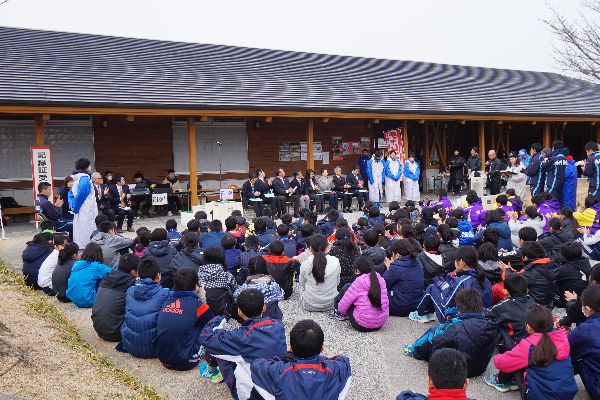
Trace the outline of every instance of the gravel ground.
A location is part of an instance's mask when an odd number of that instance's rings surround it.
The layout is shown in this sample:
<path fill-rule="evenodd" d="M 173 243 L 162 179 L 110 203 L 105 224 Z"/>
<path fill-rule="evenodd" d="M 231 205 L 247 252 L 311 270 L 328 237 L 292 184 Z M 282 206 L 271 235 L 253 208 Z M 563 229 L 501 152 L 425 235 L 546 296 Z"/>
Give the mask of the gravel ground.
<path fill-rule="evenodd" d="M 404 318 L 392 317 L 380 331 L 373 333 L 362 333 L 354 331 L 347 322 L 341 322 L 328 319 L 324 313 L 309 313 L 299 308 L 298 295 L 298 288 L 289 300 L 280 303 L 284 316 L 287 333 L 297 321 L 308 318 L 313 319 L 321 325 L 325 333 L 324 353 L 328 355 L 345 354 L 350 358 L 353 370 L 352 384 L 348 399 L 395 399 L 396 395 L 403 390 L 411 390 L 422 393 L 427 393 L 427 364 L 402 355 L 402 345 L 414 342 L 428 326 Z M 129 371 L 144 382 L 154 387 L 165 397 L 181 399 L 193 399 L 203 396 L 212 396 L 216 398 L 228 398 L 228 392 L 223 385 L 214 385 L 199 379 L 196 371 L 182 372 L 173 372 L 163 368 L 157 360 L 141 360 L 113 351 L 114 344 L 106 342 L 98 338 L 93 330 L 90 317 L 91 310 L 80 310 L 69 304 L 59 304 L 81 329 L 83 338 L 91 343 L 107 355 L 119 366 Z M 13 230 L 7 241 L 0 241 L 0 257 L 12 264 L 15 268 L 20 269 L 20 255 L 24 247 L 24 243 L 31 237 L 31 229 L 21 227 L 20 233 Z M 485 384 L 482 376 L 470 380 L 468 392 L 469 398 L 486 399 L 519 399 L 516 393 L 500 393 Z M 165 217 L 141 220 L 136 220 L 134 228 L 145 226 L 151 229 L 164 226 Z M 345 215 L 350 223 L 354 223 L 360 215 L 355 213 Z M 588 399 L 578 378 L 579 385 L 581 389 L 576 399 Z M 495 371 L 491 362 L 486 375 Z"/>

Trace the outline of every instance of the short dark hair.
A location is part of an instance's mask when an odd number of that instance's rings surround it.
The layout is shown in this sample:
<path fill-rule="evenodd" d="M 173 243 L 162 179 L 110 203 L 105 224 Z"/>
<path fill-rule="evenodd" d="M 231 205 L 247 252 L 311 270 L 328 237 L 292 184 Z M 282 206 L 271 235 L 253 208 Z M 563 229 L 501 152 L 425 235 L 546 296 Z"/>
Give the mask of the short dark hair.
<path fill-rule="evenodd" d="M 140 279 L 144 279 L 149 278 L 155 280 L 160 272 L 160 267 L 158 262 L 156 258 L 148 256 L 142 259 L 138 265 L 138 275 Z"/>
<path fill-rule="evenodd" d="M 464 388 L 468 373 L 467 364 L 463 355 L 457 350 L 450 348 L 441 348 L 433 353 L 429 361 L 428 368 L 428 376 L 436 389 L 460 389 Z"/>
<path fill-rule="evenodd" d="M 468 204 L 472 204 L 478 201 L 479 198 L 478 194 L 474 191 L 469 191 L 466 196 L 466 200 Z"/>
<path fill-rule="evenodd" d="M 304 216 L 304 220 L 308 222 L 311 226 L 312 225 L 316 224 L 318 217 L 316 213 L 312 211 L 308 211 L 310 212 L 306 212 Z"/>
<path fill-rule="evenodd" d="M 165 228 L 168 230 L 176 230 L 177 228 L 177 223 L 175 219 L 168 219 L 165 224 Z"/>
<path fill-rule="evenodd" d="M 227 234 L 221 238 L 221 246 L 222 246 L 224 250 L 236 248 L 235 247 L 237 243 L 237 239 L 231 235 Z"/>
<path fill-rule="evenodd" d="M 598 146 L 597 142 L 594 142 L 590 141 L 585 144 L 585 150 L 599 151 L 598 150 Z"/>
<path fill-rule="evenodd" d="M 127 253 L 120 256 L 118 266 L 118 270 L 122 272 L 129 273 L 133 270 L 133 271 L 137 271 L 138 265 L 140 262 L 140 258 L 135 255 L 136 254 L 131 253 Z"/>
<path fill-rule="evenodd" d="M 500 195 L 498 195 L 495 200 L 496 202 L 502 205 L 506 205 L 508 201 L 508 197 L 506 195 L 502 194 Z"/>
<path fill-rule="evenodd" d="M 224 251 L 222 247 L 216 246 L 212 246 L 205 250 L 203 254 L 203 258 L 204 264 L 217 264 L 224 265 L 225 263 Z"/>
<path fill-rule="evenodd" d="M 439 251 L 440 241 L 441 243 L 440 238 L 436 235 L 428 235 L 430 236 L 426 236 L 423 242 L 424 247 L 426 251 Z"/>
<path fill-rule="evenodd" d="M 109 220 L 105 213 L 99 213 L 95 218 L 94 222 L 95 222 L 96 227 L 99 227 L 101 223 L 105 222 Z"/>
<path fill-rule="evenodd" d="M 329 211 L 328 211 L 326 215 L 327 219 L 330 221 L 336 222 L 339 218 L 339 214 L 338 210 L 333 209 Z"/>
<path fill-rule="evenodd" d="M 104 221 L 106 222 L 102 222 L 98 228 L 99 228 L 100 232 L 107 233 L 108 233 L 116 228 L 114 223 L 109 221 Z"/>
<path fill-rule="evenodd" d="M 459 313 L 476 313 L 483 312 L 483 301 L 480 293 L 475 289 L 471 288 L 467 288 L 459 291 L 456 296 L 456 303 Z"/>
<path fill-rule="evenodd" d="M 497 247 L 493 243 L 485 242 L 480 245 L 477 250 L 478 252 L 478 256 L 479 260 L 484 262 L 487 261 L 498 261 L 498 251 Z"/>
<path fill-rule="evenodd" d="M 163 241 L 168 239 L 167 230 L 163 228 L 155 228 L 151 233 L 151 241 L 154 242 L 159 241 Z"/>
<path fill-rule="evenodd" d="M 198 276 L 197 272 L 193 269 L 188 267 L 184 267 L 177 270 L 173 275 L 173 290 L 182 291 L 194 291 L 198 284 Z"/>
<path fill-rule="evenodd" d="M 553 232 L 557 231 L 562 229 L 562 224 L 560 219 L 555 217 L 552 217 L 548 222 L 548 227 L 551 228 L 552 228 Z"/>
<path fill-rule="evenodd" d="M 198 211 L 194 214 L 194 218 L 197 220 L 207 219 L 207 214 L 206 212 L 201 210 L 202 211 Z"/>
<path fill-rule="evenodd" d="M 556 150 L 565 148 L 562 142 L 557 140 L 552 143 L 551 148 L 555 149 Z"/>
<path fill-rule="evenodd" d="M 79 158 L 75 163 L 75 169 L 78 170 L 86 170 L 90 165 L 91 164 L 89 159 L 85 158 Z"/>
<path fill-rule="evenodd" d="M 483 241 L 487 243 L 491 243 L 497 246 L 499 241 L 500 234 L 498 230 L 497 229 L 488 227 L 487 229 L 486 227 L 483 233 Z"/>
<path fill-rule="evenodd" d="M 582 305 L 590 308 L 596 312 L 600 311 L 600 285 L 591 285 L 584 290 L 582 294 Z"/>
<path fill-rule="evenodd" d="M 258 218 L 254 224 L 254 229 L 256 233 L 261 233 L 265 232 L 267 225 L 266 221 L 262 218 Z"/>
<path fill-rule="evenodd" d="M 282 255 L 284 251 L 284 245 L 282 241 L 280 240 L 276 240 L 272 242 L 271 242 L 268 247 L 269 251 L 272 255 Z"/>
<path fill-rule="evenodd" d="M 305 238 L 312 236 L 314 233 L 314 227 L 311 225 L 306 224 L 301 226 L 300 231 L 301 236 Z"/>
<path fill-rule="evenodd" d="M 237 225 L 237 222 L 236 217 L 232 216 L 230 216 L 225 219 L 225 226 L 227 231 L 230 231 L 235 229 Z"/>
<path fill-rule="evenodd" d="M 540 143 L 536 142 L 531 145 L 530 148 L 533 149 L 538 153 L 542 150 L 542 145 Z"/>
<path fill-rule="evenodd" d="M 259 274 L 268 275 L 267 263 L 265 259 L 261 256 L 257 256 L 252 258 L 251 258 L 248 263 L 248 271 L 250 275 L 255 275 Z"/>
<path fill-rule="evenodd" d="M 379 236 L 374 230 L 370 229 L 363 232 L 363 239 L 365 243 L 368 247 L 372 247 L 378 244 Z"/>
<path fill-rule="evenodd" d="M 527 242 L 532 241 L 532 242 L 537 240 L 537 231 L 532 227 L 524 227 L 519 230 L 518 235 L 519 239 L 524 241 Z"/>
<path fill-rule="evenodd" d="M 561 246 L 560 251 L 563 258 L 568 261 L 579 259 L 582 257 L 582 248 L 576 242 L 572 241 L 566 243 Z"/>
<path fill-rule="evenodd" d="M 38 185 L 38 189 L 37 187 L 38 193 L 39 193 L 46 189 L 46 188 L 51 187 L 51 184 L 47 182 L 40 182 Z"/>
<path fill-rule="evenodd" d="M 543 247 L 537 242 L 527 241 L 529 242 L 525 242 L 521 248 L 523 256 L 530 260 L 534 260 L 546 257 L 545 256 L 545 252 Z"/>
<path fill-rule="evenodd" d="M 283 223 L 278 226 L 276 231 L 278 236 L 281 237 L 288 237 L 289 233 L 289 226 Z"/>
<path fill-rule="evenodd" d="M 290 346 L 294 355 L 299 358 L 310 358 L 320 353 L 323 347 L 324 339 L 324 333 L 320 326 L 313 320 L 308 319 L 306 320 L 302 320 L 295 324 L 290 333 Z"/>
<path fill-rule="evenodd" d="M 452 217 L 456 219 L 457 220 L 462 220 L 465 218 L 465 214 L 463 209 L 461 208 L 457 208 L 451 211 L 453 212 L 451 213 Z"/>
<path fill-rule="evenodd" d="M 138 172 L 133 175 L 134 179 L 139 178 L 144 179 L 144 176 L 142 172 Z"/>
<path fill-rule="evenodd" d="M 252 249 L 257 249 L 259 246 L 260 245 L 258 239 L 255 235 L 250 235 L 246 236 L 244 244 L 245 244 L 245 247 L 247 250 Z"/>
<path fill-rule="evenodd" d="M 368 209 L 368 213 L 369 217 L 377 217 L 381 214 L 380 213 L 379 207 L 375 206 L 373 206 Z"/>
<path fill-rule="evenodd" d="M 239 295 L 236 301 L 239 309 L 246 317 L 251 318 L 257 317 L 261 316 L 263 311 L 264 305 L 264 297 L 261 291 L 257 289 L 244 289 Z"/>
<path fill-rule="evenodd" d="M 288 224 L 292 222 L 292 215 L 288 213 L 286 213 L 281 216 L 281 222 L 284 224 Z"/>
<path fill-rule="evenodd" d="M 189 232 L 192 232 L 197 233 L 200 229 L 200 224 L 198 220 L 194 219 L 191 219 L 193 220 L 188 221 L 186 225 Z"/>
<path fill-rule="evenodd" d="M 209 227 L 210 231 L 216 232 L 220 232 L 224 229 L 223 228 L 221 221 L 217 219 L 213 219 L 209 224 Z"/>
<path fill-rule="evenodd" d="M 102 249 L 99 244 L 93 243 L 88 243 L 84 249 L 81 255 L 81 259 L 90 262 L 97 262 L 102 263 L 104 262 L 103 257 Z"/>
<path fill-rule="evenodd" d="M 508 292 L 511 297 L 514 297 L 526 295 L 528 290 L 528 283 L 527 278 L 520 274 L 512 273 L 507 276 L 504 281 L 504 287 Z"/>

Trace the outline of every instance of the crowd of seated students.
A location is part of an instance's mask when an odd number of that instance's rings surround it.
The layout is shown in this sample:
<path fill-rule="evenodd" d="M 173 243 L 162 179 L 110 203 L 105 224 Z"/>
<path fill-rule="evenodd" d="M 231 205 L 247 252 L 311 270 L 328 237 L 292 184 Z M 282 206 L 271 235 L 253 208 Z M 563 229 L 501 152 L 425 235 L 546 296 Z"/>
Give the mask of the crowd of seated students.
<path fill-rule="evenodd" d="M 199 365 L 200 375 L 211 382 L 225 381 L 234 398 L 248 398 L 250 392 L 282 398 L 311 398 L 313 387 L 342 399 L 347 392 L 351 369 L 347 357 L 324 358 L 320 355 L 323 336 L 320 327 L 311 320 L 299 322 L 290 332 L 291 354 L 286 354 L 283 301 L 298 301 L 307 312 L 326 312 L 330 318 L 346 322 L 351 329 L 371 335 L 385 326 L 390 317 L 404 317 L 420 323 L 437 322 L 413 343 L 404 346 L 404 355 L 429 362 L 430 398 L 450 390 L 466 394 L 466 378 L 483 375 L 491 361 L 499 372 L 484 378 L 489 385 L 502 392 L 521 390 L 522 397 L 572 399 L 577 390 L 573 374 L 579 374 L 591 398 L 597 397 L 600 378 L 600 340 L 596 334 L 600 303 L 600 264 L 591 267 L 600 242 L 596 218 L 579 230 L 576 224 L 580 215 L 567 209 L 544 210 L 553 204 L 543 195 L 537 195 L 535 205 L 516 211 L 518 199 L 499 196 L 496 210 L 485 212 L 473 192 L 468 193 L 465 208 L 451 204 L 443 190 L 435 204 L 393 203 L 387 216 L 367 201 L 364 205 L 364 216 L 352 228 L 336 209 L 325 208 L 322 218 L 309 209 L 299 209 L 297 218 L 284 213 L 277 225 L 268 206 L 262 209 L 263 215 L 247 221 L 237 213 L 223 221 L 208 221 L 202 211 L 179 233 L 175 220 L 167 220 L 165 228 L 139 229 L 135 240 L 118 236 L 114 223 L 98 218 L 98 229 L 82 253 L 64 234 L 39 233 L 23 252 L 25 282 L 78 307 L 91 307 L 94 328 L 102 339 L 118 342 L 118 349 L 140 358 L 158 358 L 165 367 L 183 371 Z M 564 306 L 567 316 L 553 323 L 552 309 Z M 451 361 L 459 378 L 439 376 Z M 230 319 L 238 321 L 241 327 L 226 331 L 225 322 Z M 404 391 L 398 399 L 423 398 Z M 515 236 L 516 221 L 523 221 Z M 588 209 L 597 204 L 588 199 Z"/>

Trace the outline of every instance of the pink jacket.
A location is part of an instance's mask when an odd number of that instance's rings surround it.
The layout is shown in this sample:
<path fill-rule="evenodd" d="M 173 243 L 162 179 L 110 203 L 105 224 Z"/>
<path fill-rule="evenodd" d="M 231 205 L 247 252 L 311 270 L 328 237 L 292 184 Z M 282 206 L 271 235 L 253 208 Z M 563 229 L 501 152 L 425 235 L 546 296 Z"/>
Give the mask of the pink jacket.
<path fill-rule="evenodd" d="M 497 369 L 503 372 L 510 373 L 527 368 L 528 364 L 529 349 L 531 345 L 536 345 L 540 340 L 542 335 L 539 333 L 535 333 L 522 340 L 510 351 L 494 356 L 493 361 Z M 564 360 L 569 357 L 570 347 L 565 329 L 560 329 L 549 333 L 551 339 L 555 345 L 558 351 L 556 360 Z"/>
<path fill-rule="evenodd" d="M 343 314 L 347 314 L 350 306 L 354 305 L 354 310 L 353 314 L 355 319 L 358 324 L 366 328 L 379 328 L 383 326 L 389 317 L 389 304 L 387 290 L 385 282 L 378 272 L 376 274 L 381 290 L 381 309 L 373 307 L 368 297 L 368 293 L 370 288 L 370 274 L 364 274 L 357 277 L 348 289 L 341 300 L 338 305 L 338 311 Z"/>

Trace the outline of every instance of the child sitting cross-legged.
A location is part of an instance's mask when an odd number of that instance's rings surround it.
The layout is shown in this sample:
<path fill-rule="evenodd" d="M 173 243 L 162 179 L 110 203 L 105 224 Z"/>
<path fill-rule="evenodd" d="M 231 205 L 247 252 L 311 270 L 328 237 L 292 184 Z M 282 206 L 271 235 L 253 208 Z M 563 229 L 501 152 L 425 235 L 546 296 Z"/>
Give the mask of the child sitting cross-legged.
<path fill-rule="evenodd" d="M 158 358 L 165 367 L 174 370 L 189 370 L 196 367 L 203 352 L 201 348 L 201 331 L 209 320 L 214 317 L 207 304 L 199 299 L 197 291 L 198 287 L 198 274 L 191 268 L 182 268 L 173 274 L 173 290 L 169 294 L 162 309 L 158 315 L 156 330 L 156 338 L 154 342 Z"/>
<path fill-rule="evenodd" d="M 351 369 L 348 357 L 339 355 L 332 357 L 322 356 L 324 340 L 324 333 L 320 326 L 312 320 L 301 320 L 290 330 L 290 343 L 291 353 L 285 354 L 279 354 L 269 359 L 256 359 L 251 365 L 250 371 L 255 390 L 265 399 L 300 400 L 318 398 L 322 400 L 344 400 L 350 387 L 351 375 Z"/>
<path fill-rule="evenodd" d="M 224 378 L 233 398 L 249 398 L 253 387 L 251 378 L 248 373 L 248 364 L 258 359 L 268 359 L 285 353 L 286 349 L 285 332 L 284 327 L 280 321 L 263 316 L 266 309 L 262 293 L 257 289 L 247 289 L 240 293 L 237 300 L 238 314 L 243 321 L 240 327 L 229 331 L 223 329 L 227 320 L 222 316 L 218 316 L 212 319 L 202 330 L 202 344 L 206 351 L 206 362 L 198 366 L 202 377 L 216 383 Z"/>
<path fill-rule="evenodd" d="M 68 280 L 68 287 L 65 295 L 79 308 L 87 308 L 92 307 L 97 291 L 98 286 L 103 277 L 113 269 L 103 263 L 102 248 L 97 244 L 93 243 L 89 243 L 85 248 L 81 255 L 81 259 L 73 265 L 70 276 Z"/>
<path fill-rule="evenodd" d="M 456 299 L 458 314 L 437 327 L 428 329 L 414 344 L 404 347 L 404 354 L 418 359 L 429 360 L 436 350 L 447 347 L 456 349 L 466 356 L 468 372 L 470 378 L 484 373 L 494 352 L 498 328 L 497 323 L 485 316 L 481 295 L 477 290 L 470 288 L 459 290 Z"/>
<path fill-rule="evenodd" d="M 410 312 L 416 308 L 423 294 L 424 273 L 422 264 L 418 261 L 417 257 L 420 253 L 420 246 L 415 240 L 410 238 L 403 240 L 396 240 L 392 242 L 391 248 L 393 260 L 383 275 L 388 290 L 390 306 L 390 315 L 406 317 Z"/>
<path fill-rule="evenodd" d="M 262 256 L 258 256 L 251 259 L 248 264 L 248 275 L 244 283 L 236 289 L 233 295 L 235 301 L 243 291 L 251 288 L 258 289 L 263 294 L 266 307 L 264 315 L 279 320 L 283 320 L 283 314 L 279 306 L 279 301 L 284 300 L 284 291 L 268 272 L 267 263 Z"/>
<path fill-rule="evenodd" d="M 467 398 L 466 393 L 469 382 L 467 378 L 468 373 L 467 364 L 464 356 L 457 350 L 450 348 L 443 348 L 438 350 L 431 356 L 428 366 L 428 397 L 409 391 L 402 391 L 396 398 L 396 400 L 415 400 L 440 399 L 438 400 L 450 399 L 463 400 Z"/>

